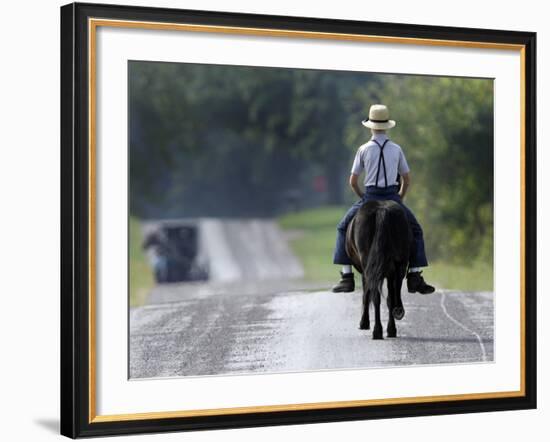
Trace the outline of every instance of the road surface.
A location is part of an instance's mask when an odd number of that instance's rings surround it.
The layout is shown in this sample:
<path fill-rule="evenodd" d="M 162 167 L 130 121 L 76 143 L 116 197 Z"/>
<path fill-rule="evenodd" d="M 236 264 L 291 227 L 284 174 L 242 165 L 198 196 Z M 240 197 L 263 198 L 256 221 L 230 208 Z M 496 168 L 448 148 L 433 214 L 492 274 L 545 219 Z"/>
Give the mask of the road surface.
<path fill-rule="evenodd" d="M 211 293 L 188 290 L 184 296 L 164 296 L 164 302 L 130 309 L 130 378 L 142 378 L 301 371 L 314 370 L 398 366 L 422 364 L 489 362 L 493 361 L 493 295 L 490 291 L 481 293 L 442 291 L 429 295 L 402 293 L 406 314 L 402 321 L 397 322 L 398 338 L 372 341 L 372 331 L 358 330 L 361 308 L 361 292 L 337 294 L 326 291 L 285 291 L 277 293 Z M 385 302 L 382 311 L 384 330 L 386 314 Z"/>

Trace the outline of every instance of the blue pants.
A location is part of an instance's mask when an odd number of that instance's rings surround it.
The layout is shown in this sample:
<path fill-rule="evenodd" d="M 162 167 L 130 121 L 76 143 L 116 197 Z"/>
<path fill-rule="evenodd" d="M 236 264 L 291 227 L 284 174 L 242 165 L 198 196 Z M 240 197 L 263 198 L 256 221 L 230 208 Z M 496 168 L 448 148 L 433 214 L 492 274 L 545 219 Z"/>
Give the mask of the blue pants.
<path fill-rule="evenodd" d="M 352 263 L 345 250 L 346 232 L 348 226 L 358 210 L 365 202 L 375 200 L 392 200 L 397 202 L 404 208 L 411 227 L 414 239 L 414 250 L 411 251 L 409 262 L 409 267 L 426 267 L 428 263 L 426 256 L 422 229 L 414 215 L 402 202 L 398 194 L 398 186 L 390 186 L 383 189 L 367 188 L 363 198 L 352 205 L 352 206 L 341 220 L 337 226 L 337 236 L 333 262 L 334 264 L 351 265 Z"/>

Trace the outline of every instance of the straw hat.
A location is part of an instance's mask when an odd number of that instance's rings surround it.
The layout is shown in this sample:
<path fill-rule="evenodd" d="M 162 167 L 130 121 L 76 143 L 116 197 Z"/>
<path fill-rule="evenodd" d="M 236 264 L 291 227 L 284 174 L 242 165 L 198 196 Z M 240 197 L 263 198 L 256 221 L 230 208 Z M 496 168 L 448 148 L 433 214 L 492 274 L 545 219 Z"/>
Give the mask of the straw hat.
<path fill-rule="evenodd" d="M 394 120 L 389 120 L 389 112 L 388 108 L 384 105 L 380 104 L 375 104 L 370 107 L 369 114 L 369 118 L 362 121 L 362 124 L 367 127 L 373 129 L 383 130 L 393 128 L 396 124 Z"/>

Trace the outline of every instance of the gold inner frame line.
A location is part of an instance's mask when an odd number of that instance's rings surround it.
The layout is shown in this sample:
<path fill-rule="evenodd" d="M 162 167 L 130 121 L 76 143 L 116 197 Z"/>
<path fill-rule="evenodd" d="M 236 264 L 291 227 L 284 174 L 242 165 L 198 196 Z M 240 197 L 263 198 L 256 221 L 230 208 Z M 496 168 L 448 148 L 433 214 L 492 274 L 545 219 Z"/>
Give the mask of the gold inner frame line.
<path fill-rule="evenodd" d="M 525 46 L 520 44 L 431 39 L 354 34 L 239 27 L 121 20 L 88 18 L 88 50 L 89 146 L 89 181 L 89 228 L 88 232 L 89 250 L 89 369 L 89 408 L 88 419 L 90 423 L 125 421 L 182 417 L 190 417 L 301 410 L 315 410 L 335 408 L 419 403 L 520 397 L 525 395 L 525 191 L 525 130 L 526 126 L 525 115 L 526 86 L 525 73 Z M 216 33 L 227 34 L 335 40 L 395 44 L 411 44 L 416 45 L 507 50 L 518 51 L 520 55 L 521 77 L 520 83 L 521 95 L 520 148 L 521 188 L 520 266 L 520 390 L 516 391 L 477 393 L 380 399 L 255 406 L 213 409 L 204 409 L 107 415 L 96 415 L 96 224 L 96 44 L 97 30 L 99 26 L 108 27 Z"/>

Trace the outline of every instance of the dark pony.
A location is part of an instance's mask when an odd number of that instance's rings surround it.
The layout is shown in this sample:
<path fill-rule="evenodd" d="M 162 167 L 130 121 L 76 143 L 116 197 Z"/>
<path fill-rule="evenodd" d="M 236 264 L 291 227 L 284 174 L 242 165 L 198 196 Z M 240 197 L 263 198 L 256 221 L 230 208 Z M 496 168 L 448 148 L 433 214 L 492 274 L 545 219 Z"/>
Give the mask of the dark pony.
<path fill-rule="evenodd" d="M 388 291 L 387 302 L 389 317 L 387 328 L 387 337 L 396 337 L 395 319 L 401 320 L 405 313 L 401 298 L 401 289 L 404 276 L 405 277 L 413 238 L 410 227 L 403 208 L 396 202 L 389 200 L 367 201 L 358 211 L 347 229 L 346 242 L 346 250 L 356 270 L 362 274 L 363 286 L 363 310 L 359 329 L 370 329 L 369 310 L 369 302 L 373 302 L 375 314 L 375 323 L 373 331 L 373 339 L 383 339 L 383 334 L 380 313 L 381 294 L 383 280 L 387 278 L 387 285 Z"/>

